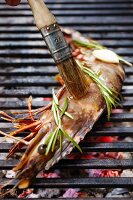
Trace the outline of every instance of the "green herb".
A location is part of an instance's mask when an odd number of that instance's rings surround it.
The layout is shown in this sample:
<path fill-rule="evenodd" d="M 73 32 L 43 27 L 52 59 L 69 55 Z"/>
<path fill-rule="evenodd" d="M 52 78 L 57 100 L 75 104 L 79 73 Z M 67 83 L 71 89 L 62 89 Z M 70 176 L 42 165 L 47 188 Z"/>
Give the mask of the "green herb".
<path fill-rule="evenodd" d="M 88 48 L 98 49 L 98 50 L 102 49 L 106 49 L 107 48 L 103 46 L 99 44 L 99 43 L 92 40 L 87 42 L 88 41 L 83 41 L 76 39 L 73 40 L 75 44 L 76 43 L 79 47 L 80 46 Z M 116 54 L 117 55 L 119 60 L 124 63 L 130 66 L 132 66 L 132 63 L 131 63 L 127 61 L 122 57 Z"/>
<path fill-rule="evenodd" d="M 47 154 L 51 151 L 52 153 L 55 149 L 55 148 L 57 141 L 59 141 L 60 147 L 60 151 L 62 151 L 62 149 L 63 135 L 69 141 L 81 152 L 83 152 L 82 151 L 79 145 L 75 142 L 73 138 L 69 136 L 69 134 L 63 129 L 62 122 L 62 117 L 65 115 L 70 118 L 73 119 L 73 117 L 67 112 L 68 104 L 68 98 L 65 98 L 64 104 L 62 108 L 60 108 L 58 99 L 55 94 L 54 90 L 52 91 L 53 95 L 52 110 L 54 116 L 55 124 L 56 122 L 56 127 L 54 131 L 50 133 L 45 142 L 45 143 L 47 146 L 45 155 L 49 155 Z"/>
<path fill-rule="evenodd" d="M 61 116 L 60 114 L 61 118 L 65 113 L 68 107 L 68 98 L 65 98 L 64 104 L 62 109 L 61 110 Z"/>
<path fill-rule="evenodd" d="M 120 61 L 124 63 L 129 66 L 132 66 L 132 63 L 129 62 L 124 59 L 122 58 L 124 57 L 122 57 L 118 55 L 117 55 Z"/>
<path fill-rule="evenodd" d="M 90 76 L 88 77 L 91 77 L 93 81 L 97 83 L 98 87 L 99 87 L 102 94 L 105 100 L 107 106 L 108 116 L 108 120 L 110 120 L 110 116 L 113 105 L 115 108 L 116 106 L 121 104 L 119 102 L 120 100 L 119 93 L 115 91 L 116 90 L 110 88 L 106 86 L 104 82 L 100 79 L 99 75 L 95 73 L 95 72 L 90 69 L 86 67 L 82 67 L 82 70 L 88 75 Z"/>
<path fill-rule="evenodd" d="M 60 140 L 59 138 L 60 144 L 60 150 L 62 153 L 62 147 L 63 135 L 62 131 L 59 130 L 59 134 Z"/>
<path fill-rule="evenodd" d="M 84 73 L 86 73 L 98 86 L 105 100 L 107 107 L 108 116 L 108 120 L 110 120 L 110 116 L 112 109 L 113 105 L 115 107 L 119 105 L 120 106 L 122 105 L 119 102 L 121 98 L 120 94 L 113 89 L 110 88 L 106 86 L 106 85 L 100 78 L 101 75 L 101 71 L 100 70 L 97 74 L 89 68 L 84 66 L 83 65 L 81 62 L 77 61 L 79 66 L 80 66 Z"/>
<path fill-rule="evenodd" d="M 88 48 L 100 49 L 104 49 L 105 47 L 94 41 L 89 42 L 91 41 L 86 42 L 88 41 L 83 41 L 76 39 L 73 40 L 75 44 L 76 43 L 79 47 L 80 46 Z"/>

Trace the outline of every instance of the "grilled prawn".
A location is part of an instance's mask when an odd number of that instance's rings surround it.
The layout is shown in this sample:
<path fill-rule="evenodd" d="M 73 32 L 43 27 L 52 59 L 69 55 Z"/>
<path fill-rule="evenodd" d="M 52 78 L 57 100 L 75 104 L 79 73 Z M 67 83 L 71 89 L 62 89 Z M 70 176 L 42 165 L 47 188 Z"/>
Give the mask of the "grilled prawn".
<path fill-rule="evenodd" d="M 17 166 L 13 170 L 17 173 L 16 178 L 18 181 L 17 186 L 20 188 L 25 188 L 29 186 L 33 178 L 42 170 L 49 170 L 52 166 L 71 152 L 74 146 L 81 150 L 78 144 L 92 128 L 95 123 L 106 108 L 107 108 L 108 112 L 111 111 L 110 103 L 108 97 L 109 97 L 113 105 L 117 102 L 119 93 L 121 89 L 125 74 L 121 63 L 104 62 L 94 56 L 93 52 L 97 43 L 90 39 L 83 38 L 79 33 L 68 30 L 64 31 L 67 40 L 71 46 L 76 60 L 79 62 L 84 72 L 88 82 L 88 89 L 86 95 L 80 99 L 76 99 L 72 97 L 65 86 L 64 84 L 56 95 L 53 91 L 53 102 L 46 106 L 33 111 L 31 108 L 31 97 L 28 101 L 28 111 L 23 118 L 19 119 L 11 117 L 5 113 L 0 113 L 6 118 L 14 123 L 18 123 L 16 130 L 10 133 L 11 138 L 17 136 L 17 134 L 22 132 L 28 130 L 26 137 L 14 144 L 9 153 L 8 158 L 24 146 L 26 146 L 26 150 Z M 63 84 L 62 80 L 59 76 L 58 78 Z M 91 44 L 90 47 L 84 44 Z M 115 99 L 113 99 L 113 95 L 115 95 Z M 112 97 L 109 92 L 112 92 Z"/>

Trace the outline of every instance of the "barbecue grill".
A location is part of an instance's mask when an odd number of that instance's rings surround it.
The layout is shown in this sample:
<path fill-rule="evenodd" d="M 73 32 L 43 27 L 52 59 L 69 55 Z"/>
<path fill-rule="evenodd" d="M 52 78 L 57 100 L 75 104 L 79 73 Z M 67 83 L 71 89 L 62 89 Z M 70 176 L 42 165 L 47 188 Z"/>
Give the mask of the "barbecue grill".
<path fill-rule="evenodd" d="M 0 5 L 0 109 L 6 111 L 21 110 L 25 110 L 27 106 L 26 98 L 31 95 L 34 97 L 33 108 L 37 108 L 46 104 L 45 98 L 51 97 L 51 88 L 60 86 L 54 79 L 54 77 L 58 72 L 50 55 L 37 29 L 34 24 L 34 20 L 26 0 L 22 0 L 22 4 L 15 9 L 5 5 L 5 1 L 1 0 Z M 122 56 L 130 62 L 133 62 L 133 34 L 132 36 L 133 28 L 133 0 L 72 0 L 60 0 L 62 1 L 47 0 L 47 5 L 57 17 L 60 24 L 64 27 L 69 27 L 77 30 L 99 41 Z M 133 128 L 131 124 L 133 121 L 133 114 L 130 109 L 133 108 L 133 68 L 126 67 L 126 77 L 122 91 L 124 98 L 122 102 L 124 112 L 110 115 L 113 126 L 108 127 L 104 127 L 97 124 L 91 133 L 88 134 L 87 137 L 93 136 L 97 137 L 102 136 L 119 136 L 121 137 L 133 135 Z M 120 187 L 133 188 L 133 178 L 129 177 L 124 178 L 120 177 L 106 178 L 89 178 L 87 177 L 81 178 L 76 175 L 68 178 L 48 179 L 37 179 L 30 187 L 47 188 L 113 188 Z M 54 166 L 54 169 L 64 169 L 71 170 L 73 167 L 75 170 L 82 169 L 133 169 L 133 159 L 101 159 L 89 160 L 85 159 L 79 160 L 75 160 L 64 159 Z M 112 143 L 90 143 L 83 141 L 81 145 L 83 152 L 133 152 L 133 143 L 122 142 Z M 7 160 L 9 161 L 0 160 L 0 170 L 8 170 L 15 166 L 18 160 Z M 3 131 L 9 132 L 11 125 L 1 119 L 0 122 L 0 129 Z M 0 153 L 7 153 L 12 144 L 3 142 L 0 146 Z M 103 115 L 101 119 L 101 124 L 105 123 L 107 119 L 106 115 Z M 93 198 L 93 200 L 103 200 L 100 198 Z M 13 183 L 7 187 L 12 187 Z M 128 200 L 133 198 L 123 198 Z M 76 153 L 76 149 L 72 152 Z M 116 200 L 117 198 L 112 199 Z"/>

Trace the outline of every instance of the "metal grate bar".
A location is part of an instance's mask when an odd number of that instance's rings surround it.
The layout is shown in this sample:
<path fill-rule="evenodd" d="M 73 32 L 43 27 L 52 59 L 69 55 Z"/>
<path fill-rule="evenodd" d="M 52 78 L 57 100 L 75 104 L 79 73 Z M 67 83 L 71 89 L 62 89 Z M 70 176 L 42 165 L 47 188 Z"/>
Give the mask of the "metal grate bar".
<path fill-rule="evenodd" d="M 133 132 L 133 128 L 131 127 L 106 127 L 106 128 L 95 126 L 95 127 L 92 132 L 94 132 L 89 134 L 85 137 L 87 138 L 92 137 L 110 136 L 118 136 L 122 137 L 129 136 L 131 137 Z M 0 128 L 0 130 L 5 132 L 9 132 L 9 129 L 7 128 Z M 20 134 L 17 135 L 21 136 L 21 137 L 26 135 L 27 133 L 28 132 L 24 132 Z"/>
<path fill-rule="evenodd" d="M 121 25 L 110 25 L 109 27 L 107 23 L 106 26 L 101 25 L 100 27 L 100 25 L 96 26 L 92 25 L 87 26 L 81 25 L 83 26 L 77 26 L 73 24 L 72 26 L 70 23 L 69 27 L 84 33 L 90 33 L 94 32 L 96 33 L 98 32 L 106 34 L 105 33 L 107 32 L 112 33 L 127 32 L 129 33 L 133 31 L 133 27 L 129 25 L 123 24 L 125 25 L 119 26 Z M 0 28 L 0 32 L 9 33 L 38 33 L 38 30 L 32 25 L 27 26 L 25 25 L 22 26 L 18 25 L 16 26 L 12 24 L 12 26 L 8 27 L 8 29 L 5 27 L 1 26 Z M 65 23 L 64 26 L 65 28 Z"/>
<path fill-rule="evenodd" d="M 82 15 L 87 16 L 105 16 L 103 15 L 110 16 L 121 16 L 122 14 L 126 15 L 131 16 L 133 15 L 133 11 L 132 10 L 128 11 L 124 10 L 120 11 L 122 10 L 112 10 L 107 8 L 105 11 L 104 9 L 101 13 L 101 10 L 97 10 L 97 13 L 95 13 L 95 10 L 62 10 L 64 9 L 60 10 L 53 10 L 53 14 L 57 16 L 57 17 L 62 16 L 84 16 Z M 24 15 L 27 17 L 32 16 L 31 12 L 28 10 L 15 11 L 15 13 L 13 13 L 10 9 L 8 12 L 8 17 L 14 17 L 14 16 L 18 17 L 22 17 Z M 0 16 L 3 17 L 7 16 L 3 10 L 0 11 Z"/>
<path fill-rule="evenodd" d="M 37 178 L 34 184 L 31 185 L 31 188 L 37 188 L 35 187 L 42 188 L 72 188 L 91 188 L 95 187 L 100 188 L 113 188 L 118 186 L 118 184 L 120 188 L 126 187 L 131 188 L 133 187 L 133 179 L 131 178 L 119 178 L 115 177 L 111 178 L 93 178 L 89 177 L 89 178 L 63 178 L 52 179 L 54 178 L 47 179 L 43 179 Z M 17 181 L 15 180 L 6 187 L 9 188 L 10 188 L 14 186 L 14 185 Z M 1 184 L 10 179 L 3 179 L 3 180 L 1 183 Z"/>
<path fill-rule="evenodd" d="M 101 159 L 81 160 L 70 160 L 66 159 L 62 161 L 61 161 L 52 168 L 53 169 L 67 169 L 72 170 L 73 168 L 73 167 L 78 170 L 79 169 L 111 169 L 132 169 L 133 167 L 133 160 L 131 159 L 119 160 L 121 159 L 115 160 L 117 159 L 107 159 L 103 160 Z M 9 170 L 16 166 L 16 165 L 18 162 L 18 160 L 10 160 L 6 161 L 0 160 L 0 170 Z"/>
<path fill-rule="evenodd" d="M 36 74 L 33 75 L 32 73 L 32 78 L 28 77 L 26 72 L 25 74 L 23 71 L 23 76 L 27 76 L 24 78 L 20 77 L 18 80 L 14 80 L 16 77 L 11 74 L 13 73 L 9 74 L 7 72 L 7 76 L 11 75 L 12 80 L 1 80 L 0 83 L 0 87 L 3 86 L 7 87 L 8 86 L 12 87 L 15 86 L 45 86 L 45 85 L 49 86 L 53 85 L 57 86 L 61 85 L 55 80 L 55 76 L 52 75 L 56 73 L 52 72 L 51 74 L 47 75 L 45 75 L 45 76 L 41 74 L 41 76 L 37 76 Z M 127 78 L 129 79 L 125 79 L 124 84 L 125 85 L 133 85 L 133 81 L 132 78 Z M 22 75 L 18 73 L 17 73 L 17 76 Z M 45 79 L 45 83 L 44 81 Z"/>
<path fill-rule="evenodd" d="M 10 100 L 8 103 L 4 101 L 1 100 L 0 103 L 0 108 L 6 110 L 12 109 L 13 110 L 23 109 L 27 109 L 27 101 L 16 101 L 18 102 Z M 45 106 L 48 102 L 44 100 L 45 101 L 40 102 L 40 101 L 38 102 L 34 102 L 33 100 L 32 107 L 32 108 L 36 108 Z M 124 109 L 129 109 L 133 107 L 133 102 L 132 100 L 130 101 L 122 102 L 121 104 Z"/>
<path fill-rule="evenodd" d="M 85 142 L 81 142 L 81 145 L 83 152 L 123 152 L 121 151 L 128 152 L 132 152 L 133 148 L 133 144 L 131 141 L 130 143 L 124 142 L 108 143 L 95 143 Z M 13 144 L 7 143 L 2 143 L 0 146 L 0 151 L 2 151 L 4 153 L 8 152 L 12 145 Z M 24 148 L 19 151 L 23 152 L 25 151 L 25 148 Z M 75 152 L 77 152 L 76 148 L 74 151 Z"/>
<path fill-rule="evenodd" d="M 27 48 L 26 49 L 30 48 L 28 49 L 34 48 L 36 51 L 36 48 L 42 48 L 42 49 L 46 48 L 44 42 L 42 40 L 38 41 L 38 40 L 33 42 L 33 41 L 28 40 L 30 41 L 28 43 L 24 43 L 24 42 L 20 40 L 21 41 L 14 41 L 10 40 L 10 42 L 8 41 L 4 41 L 0 42 L 0 49 L 3 50 L 9 48 L 11 50 L 21 49 L 19 48 L 23 49 Z M 123 42 L 119 40 L 120 41 L 112 40 L 99 40 L 99 41 L 101 44 L 110 48 L 119 47 L 119 48 L 123 47 L 127 47 L 131 50 L 130 48 L 133 47 L 133 43 L 132 45 L 131 40 L 124 40 Z M 130 55 L 129 51 L 128 54 Z M 22 50 L 21 54 L 23 52 Z M 3 62 L 1 58 L 2 63 Z M 43 51 L 45 52 L 44 49 Z M 40 53 L 41 55 L 41 50 Z M 34 54 L 36 53 L 35 51 Z M 45 57 L 45 54 L 44 55 Z M 8 58 L 8 55 L 7 56 Z M 50 55 L 49 56 L 50 58 Z M 37 61 L 37 58 L 36 59 Z M 39 62 L 39 59 L 38 60 Z M 8 63 L 8 60 L 7 61 Z"/>
<path fill-rule="evenodd" d="M 119 113 L 115 114 L 111 114 L 110 121 L 111 122 L 133 122 L 133 113 L 122 113 L 118 114 Z M 102 118 L 101 116 L 101 122 L 106 122 L 107 118 L 106 114 L 104 114 Z M 0 118 L 0 122 L 5 122 L 5 120 L 1 119 Z"/>
<path fill-rule="evenodd" d="M 0 83 L 0 87 L 2 86 L 9 87 L 13 87 L 17 86 L 15 87 L 24 86 L 22 87 L 28 86 L 26 87 L 35 86 L 60 86 L 60 84 L 55 80 L 54 75 L 53 77 L 51 73 L 50 75 L 52 76 L 48 77 L 50 76 L 40 76 L 42 77 L 38 76 L 32 76 L 32 78 L 27 77 L 23 78 L 21 77 L 17 80 L 15 80 L 16 77 L 11 76 L 12 80 L 1 80 Z M 133 80 L 131 79 L 127 79 L 126 81 L 125 79 L 124 85 L 131 85 L 133 84 Z M 27 76 L 26 73 L 25 76 Z M 45 83 L 44 81 L 45 79 Z"/>
<path fill-rule="evenodd" d="M 121 18 L 121 16 L 117 16 L 117 18 L 112 16 L 110 17 L 107 16 L 106 19 L 104 16 L 94 17 L 89 16 L 89 22 L 87 18 L 88 17 L 81 17 L 77 16 L 75 22 L 74 17 L 60 17 L 58 18 L 58 22 L 60 25 L 64 25 L 65 23 L 65 27 L 67 24 L 67 26 L 71 24 L 76 25 L 94 25 L 101 25 L 101 21 L 102 21 L 102 25 L 104 25 L 104 26 L 108 24 L 109 25 L 122 25 L 124 24 L 133 26 L 132 25 L 132 18 L 128 17 Z M 17 25 L 22 26 L 27 24 L 27 26 L 32 25 L 33 25 L 33 19 L 32 17 L 24 18 L 26 17 L 21 17 L 20 23 L 18 23 L 18 19 L 15 18 L 17 17 L 11 17 L 11 19 L 7 19 L 7 24 L 13 25 Z M 0 26 L 3 26 L 5 24 L 4 19 L 4 17 L 1 17 L 0 20 Z M 93 18 L 93 22 L 92 20 Z"/>
<path fill-rule="evenodd" d="M 17 41 L 17 40 L 19 41 L 24 39 L 25 40 L 32 41 L 33 43 L 33 40 L 39 41 L 43 41 L 40 34 L 37 32 L 36 31 L 33 35 L 32 31 L 31 33 L 27 33 L 27 32 L 22 34 L 20 30 L 18 35 L 17 33 L 16 35 L 15 30 L 11 30 L 15 32 L 11 32 L 10 34 L 10 29 L 8 30 L 5 29 L 5 30 L 1 28 L 0 31 L 1 31 L 0 40 L 1 41 L 9 41 L 7 40 L 12 41 L 13 40 Z M 96 39 L 103 40 L 101 39 L 105 40 L 106 39 L 110 40 L 117 39 L 121 39 L 121 40 L 126 38 L 126 40 L 133 39 L 133 37 L 132 33 L 129 32 L 129 33 L 125 31 L 124 33 L 120 35 L 120 34 L 116 32 L 117 33 L 109 33 L 102 35 L 104 34 L 98 33 L 90 33 L 89 36 L 94 38 Z M 1 33 L 5 31 L 7 31 L 7 32 L 6 36 L 4 33 Z M 4 50 L 0 50 L 4 53 L 6 51 Z M 48 52 L 47 48 L 46 51 L 47 52 Z M 28 50 L 26 49 L 25 49 L 26 51 Z M 22 51 L 20 50 L 19 50 L 20 52 Z M 16 52 L 15 50 L 14 52 Z M 32 49 L 31 50 L 32 52 Z M 44 49 L 43 50 L 44 52 Z"/>
<path fill-rule="evenodd" d="M 0 69 L 0 76 L 21 76 L 19 75 L 23 76 L 27 75 L 28 77 L 31 76 L 52 76 L 57 74 L 58 72 L 57 68 L 55 66 L 51 66 L 47 67 L 48 66 L 41 66 L 41 65 L 37 68 L 33 68 L 32 66 L 32 70 L 31 72 L 31 67 L 25 69 L 24 67 L 12 69 L 11 68 L 6 66 L 6 72 L 5 69 Z M 129 75 L 133 75 L 133 69 L 131 68 L 126 68 L 126 74 Z"/>
<path fill-rule="evenodd" d="M 70 4 L 65 3 L 64 8 L 66 10 L 72 9 L 76 10 L 80 10 L 81 9 L 81 5 L 82 5 L 82 9 L 86 9 L 85 10 L 89 9 L 93 10 L 91 9 L 98 10 L 96 9 L 100 10 L 102 9 L 104 10 L 109 9 L 113 10 L 122 9 L 126 10 L 127 9 L 131 9 L 133 6 L 133 4 L 131 3 L 128 4 L 124 2 L 118 3 L 120 4 L 113 3 L 109 4 L 105 3 L 101 4 L 97 4 L 97 2 L 96 2 L 92 4 L 91 4 L 87 2 L 83 2 L 83 4 L 80 3 L 82 2 L 76 2 L 76 6 L 75 7 L 75 3 L 71 3 L 73 2 L 69 3 Z M 54 4 L 56 3 L 54 2 L 49 3 L 51 4 L 47 3 L 48 7 L 52 10 L 52 9 L 56 10 L 59 9 L 57 10 L 62 10 L 61 4 L 62 6 L 63 4 L 58 2 L 58 3 Z M 29 10 L 29 5 L 28 7 L 27 3 L 25 4 L 21 4 L 18 9 L 21 10 Z M 4 9 L 7 10 L 12 10 L 12 8 L 8 6 L 6 8 L 4 4 L 1 4 L 0 6 L 0 10 Z"/>
<path fill-rule="evenodd" d="M 44 87 L 40 87 L 40 88 L 37 92 L 36 88 L 27 88 L 11 89 L 13 88 L 8 89 L 4 89 L 4 90 L 1 94 L 0 92 L 0 97 L 29 97 L 31 95 L 34 97 L 51 97 L 51 89 L 50 87 L 47 89 L 42 88 Z M 123 89 L 122 91 L 122 95 L 126 97 L 132 97 L 133 95 L 133 90 L 131 89 Z"/>

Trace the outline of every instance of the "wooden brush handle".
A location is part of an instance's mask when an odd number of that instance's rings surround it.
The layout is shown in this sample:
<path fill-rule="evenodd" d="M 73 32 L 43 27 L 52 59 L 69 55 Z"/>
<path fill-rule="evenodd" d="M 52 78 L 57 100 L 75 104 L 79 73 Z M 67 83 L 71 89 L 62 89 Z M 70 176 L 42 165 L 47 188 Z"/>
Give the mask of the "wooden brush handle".
<path fill-rule="evenodd" d="M 56 23 L 56 20 L 54 16 L 49 10 L 43 0 L 28 0 L 28 2 L 30 6 L 35 19 L 36 26 L 37 26 L 39 30 L 46 26 L 48 26 L 52 24 Z"/>
<path fill-rule="evenodd" d="M 73 58 L 71 50 L 64 37 L 53 15 L 49 10 L 45 4 L 43 0 L 28 0 L 30 6 L 35 19 L 36 25 L 42 34 L 47 46 L 51 53 L 58 67 L 60 73 L 64 81 L 67 88 L 70 93 L 74 98 L 78 99 L 82 97 L 87 93 L 88 89 L 88 82 L 84 74 Z"/>

